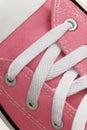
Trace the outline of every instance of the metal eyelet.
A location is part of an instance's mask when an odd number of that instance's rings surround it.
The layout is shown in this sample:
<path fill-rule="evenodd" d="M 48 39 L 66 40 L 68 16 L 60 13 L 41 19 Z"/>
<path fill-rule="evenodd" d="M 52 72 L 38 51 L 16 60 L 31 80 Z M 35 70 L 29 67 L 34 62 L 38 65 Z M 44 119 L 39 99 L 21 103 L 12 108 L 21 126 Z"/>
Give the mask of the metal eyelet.
<path fill-rule="evenodd" d="M 38 104 L 35 104 L 35 105 L 29 101 L 27 102 L 27 106 L 28 106 L 30 110 L 36 110 L 38 108 Z"/>
<path fill-rule="evenodd" d="M 72 18 L 70 19 L 65 20 L 65 24 L 66 23 L 68 22 L 72 24 L 72 27 L 68 30 L 72 31 L 75 31 L 76 30 L 78 26 L 77 22 L 73 19 Z"/>
<path fill-rule="evenodd" d="M 16 79 L 15 79 L 12 81 L 11 82 L 8 78 L 8 75 L 6 73 L 5 78 L 5 82 L 8 86 L 13 87 L 11 86 L 15 86 L 16 82 Z"/>
<path fill-rule="evenodd" d="M 60 125 L 56 124 L 58 123 L 52 122 L 52 126 L 57 130 L 61 130 L 63 127 L 63 122 L 61 121 Z"/>

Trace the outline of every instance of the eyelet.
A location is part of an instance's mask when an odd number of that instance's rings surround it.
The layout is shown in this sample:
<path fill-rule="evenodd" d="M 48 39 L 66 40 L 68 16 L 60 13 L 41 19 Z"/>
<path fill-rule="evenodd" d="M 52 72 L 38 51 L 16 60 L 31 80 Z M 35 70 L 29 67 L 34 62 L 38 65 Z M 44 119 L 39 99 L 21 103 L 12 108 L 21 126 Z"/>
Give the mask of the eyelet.
<path fill-rule="evenodd" d="M 60 125 L 56 124 L 58 123 L 52 122 L 52 126 L 57 130 L 61 130 L 63 127 L 63 122 L 61 121 Z"/>
<path fill-rule="evenodd" d="M 72 31 L 76 30 L 78 26 L 77 22 L 73 19 L 66 19 L 65 22 L 66 24 L 68 22 L 72 24 L 74 26 L 69 29 L 71 31 Z"/>
<path fill-rule="evenodd" d="M 35 105 L 29 101 L 28 100 L 27 106 L 28 106 L 30 110 L 36 110 L 38 108 L 38 104 Z"/>
<path fill-rule="evenodd" d="M 5 78 L 5 83 L 9 86 L 11 87 L 15 85 L 16 83 L 16 79 L 15 79 L 12 81 L 11 82 L 8 78 L 8 75 L 6 73 Z"/>

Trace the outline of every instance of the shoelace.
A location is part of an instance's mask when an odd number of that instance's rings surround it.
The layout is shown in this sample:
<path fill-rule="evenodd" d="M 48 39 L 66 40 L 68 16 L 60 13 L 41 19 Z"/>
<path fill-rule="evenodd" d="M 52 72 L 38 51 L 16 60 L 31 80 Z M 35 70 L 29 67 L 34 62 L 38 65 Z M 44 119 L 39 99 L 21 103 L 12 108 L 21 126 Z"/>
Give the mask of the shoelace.
<path fill-rule="evenodd" d="M 54 94 L 52 106 L 52 116 L 51 118 L 53 127 L 57 129 L 58 130 L 62 129 L 63 125 L 63 121 L 62 120 L 64 105 L 67 98 L 67 97 L 77 93 L 82 90 L 86 88 L 87 88 L 87 75 L 85 75 L 77 79 L 78 74 L 73 68 L 75 65 L 84 59 L 87 58 L 87 45 L 84 45 L 75 50 L 60 60 L 55 63 L 54 62 L 61 52 L 61 50 L 59 46 L 58 47 L 58 42 L 56 45 L 56 41 L 60 39 L 67 31 L 74 31 L 77 27 L 77 23 L 75 20 L 71 19 L 67 19 L 64 23 L 57 26 L 52 29 L 27 49 L 14 60 L 11 64 L 5 77 L 5 80 L 8 86 L 12 86 L 16 84 L 16 77 L 24 67 L 28 64 L 38 55 L 43 51 L 46 49 L 47 49 L 38 66 L 37 67 L 32 79 L 30 87 L 28 93 L 27 97 L 26 104 L 31 110 L 34 110 L 38 108 L 38 102 L 42 87 L 45 81 L 51 80 L 52 79 L 64 73 L 64 74 L 57 87 L 54 91 Z M 87 106 L 87 95 L 86 95 L 81 102 L 77 110 L 72 126 L 72 130 L 84 130 L 87 119 L 87 111 L 85 111 L 85 109 Z"/>

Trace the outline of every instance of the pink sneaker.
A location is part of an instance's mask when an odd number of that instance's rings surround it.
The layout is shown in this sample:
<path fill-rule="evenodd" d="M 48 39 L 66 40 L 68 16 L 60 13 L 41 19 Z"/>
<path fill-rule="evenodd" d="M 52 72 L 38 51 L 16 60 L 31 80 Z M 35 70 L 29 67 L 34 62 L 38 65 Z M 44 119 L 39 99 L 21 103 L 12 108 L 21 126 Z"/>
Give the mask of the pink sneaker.
<path fill-rule="evenodd" d="M 12 130 L 56 130 L 87 130 L 87 110 L 86 112 L 87 104 L 87 66 L 87 9 L 87 0 L 46 0 L 37 0 L 39 1 L 33 0 L 30 2 L 29 0 L 25 0 L 24 2 L 12 0 L 7 0 L 7 4 L 5 0 L 1 0 L 0 6 L 4 8 L 0 8 L 1 12 L 0 39 L 1 44 L 0 45 L 0 98 L 1 118 L 7 123 L 8 127 Z M 8 118 L 8 121 L 4 120 Z M 49 19 L 51 15 L 51 20 Z"/>

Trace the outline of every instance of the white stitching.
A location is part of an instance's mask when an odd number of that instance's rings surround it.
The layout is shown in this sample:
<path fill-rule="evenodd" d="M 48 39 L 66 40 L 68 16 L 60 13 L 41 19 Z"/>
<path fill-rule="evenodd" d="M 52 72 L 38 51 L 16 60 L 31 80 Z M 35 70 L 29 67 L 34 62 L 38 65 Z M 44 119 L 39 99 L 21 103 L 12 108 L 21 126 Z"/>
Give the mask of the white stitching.
<path fill-rule="evenodd" d="M 46 128 L 41 125 L 43 124 L 39 123 L 40 122 L 36 120 L 28 113 L 26 111 L 22 106 L 21 108 L 21 105 L 16 102 L 6 91 L 6 89 L 5 91 L 3 87 L 0 83 L 0 86 L 3 91 L 4 96 L 9 100 L 9 102 L 15 106 L 17 106 L 15 107 L 21 111 L 19 112 L 22 112 L 25 117 L 26 115 L 26 118 L 30 119 L 36 126 L 43 130 L 46 130 Z"/>
<path fill-rule="evenodd" d="M 76 10 L 72 4 L 72 6 L 68 6 L 70 5 L 66 2 L 65 2 L 69 8 L 73 8 L 73 10 L 72 14 L 77 15 L 75 14 L 79 14 L 76 16 L 79 16 L 81 19 L 80 20 L 82 23 L 83 24 L 87 26 L 87 22 L 82 22 L 85 21 L 86 21 L 86 19 L 82 17 L 80 13 L 79 12 L 78 10 L 77 12 L 77 8 Z M 63 42 L 61 42 L 63 45 L 63 49 L 64 47 L 65 52 L 69 52 L 72 51 L 72 47 L 71 49 L 70 44 L 68 44 L 68 42 L 65 38 L 64 40 L 64 36 L 62 39 L 63 39 Z M 85 69 L 83 68 L 85 68 L 83 63 L 78 64 L 76 67 L 78 67 L 81 74 L 87 74 L 87 70 Z M 58 16 L 59 12 L 58 11 L 60 10 L 56 9 L 57 8 L 57 4 L 59 3 L 54 4 L 56 5 L 54 14 L 55 14 L 54 17 L 54 19 L 58 19 L 53 21 L 57 22 L 55 21 L 59 22 L 59 20 Z M 56 26 L 56 23 L 53 24 Z M 60 41 L 62 41 L 61 39 Z M 64 0 L 64 1 L 65 1 L 66 0 Z M 67 45 L 66 43 L 67 42 Z"/>
<path fill-rule="evenodd" d="M 22 106 L 20 105 L 9 95 L 8 94 L 4 89 L 2 85 L 3 91 L 4 92 L 5 91 L 4 97 L 5 96 L 7 95 L 7 98 L 10 98 L 8 99 L 14 106 L 15 104 L 16 108 L 20 110 L 26 117 L 27 118 L 31 120 L 32 122 L 33 120 L 35 125 L 39 126 L 39 128 L 44 129 L 42 130 L 46 130 L 46 128 L 41 126 L 43 125 L 41 124 L 39 122 L 40 121 L 38 121 L 31 116 L 31 115 L 26 112 L 27 111 L 23 109 L 25 108 L 20 107 Z M 53 96 L 53 93 L 51 93 L 48 87 L 46 87 L 49 85 L 45 84 L 48 85 L 44 87 L 42 90 L 47 97 L 50 98 Z M 69 117 L 73 116 L 74 110 L 73 112 L 71 108 L 69 107 L 71 106 L 68 106 L 67 102 L 65 106 L 65 111 L 68 113 Z M 7 61 L 5 65 L 3 60 L 2 65 L 3 66 L 8 66 L 6 65 L 10 63 Z M 28 79 L 30 78 L 27 76 L 27 70 L 26 73 L 22 73 L 25 77 L 26 75 L 27 80 Z M 1 78 L 2 76 L 0 72 Z M 72 113 L 71 115 L 71 110 L 72 112 Z M 38 124 L 39 123 L 39 124 L 40 125 L 36 125 Z M 31 71 L 32 73 L 32 70 Z M 1 82 L 2 82 L 2 81 L 1 80 Z M 0 84 L 0 86 L 1 86 L 1 85 Z M 2 91 L 1 92 L 2 94 Z M 36 121 L 36 122 L 35 123 L 35 121 Z"/>
<path fill-rule="evenodd" d="M 7 92 L 6 90 L 4 90 L 3 86 L 0 84 L 0 86 L 2 90 L 1 91 L 2 91 L 2 94 L 4 94 L 5 97 L 7 97 L 11 104 L 12 103 L 13 105 L 16 106 L 16 108 L 18 108 L 25 116 L 28 115 L 28 113 L 26 112 L 26 110 L 25 111 L 23 107 L 21 107 L 21 105 L 19 105 L 19 103 L 16 102 Z M 74 115 L 75 111 L 74 110 L 72 111 L 72 108 L 70 106 L 69 107 L 67 103 L 65 104 L 65 110 L 68 113 L 69 117 L 73 117 L 73 115 Z M 47 96 L 48 98 L 51 98 L 52 97 L 52 95 L 48 96 L 48 94 L 51 94 L 49 92 L 46 93 L 46 89 L 43 90 L 45 95 Z M 32 121 L 34 118 L 29 114 L 29 117 L 32 117 Z M 25 112 L 27 113 L 25 114 Z M 35 122 L 35 120 L 34 121 Z M 24 113 L 23 112 L 24 112 Z M 38 122 L 38 121 L 37 122 Z M 41 125 L 41 124 L 40 124 Z"/>

